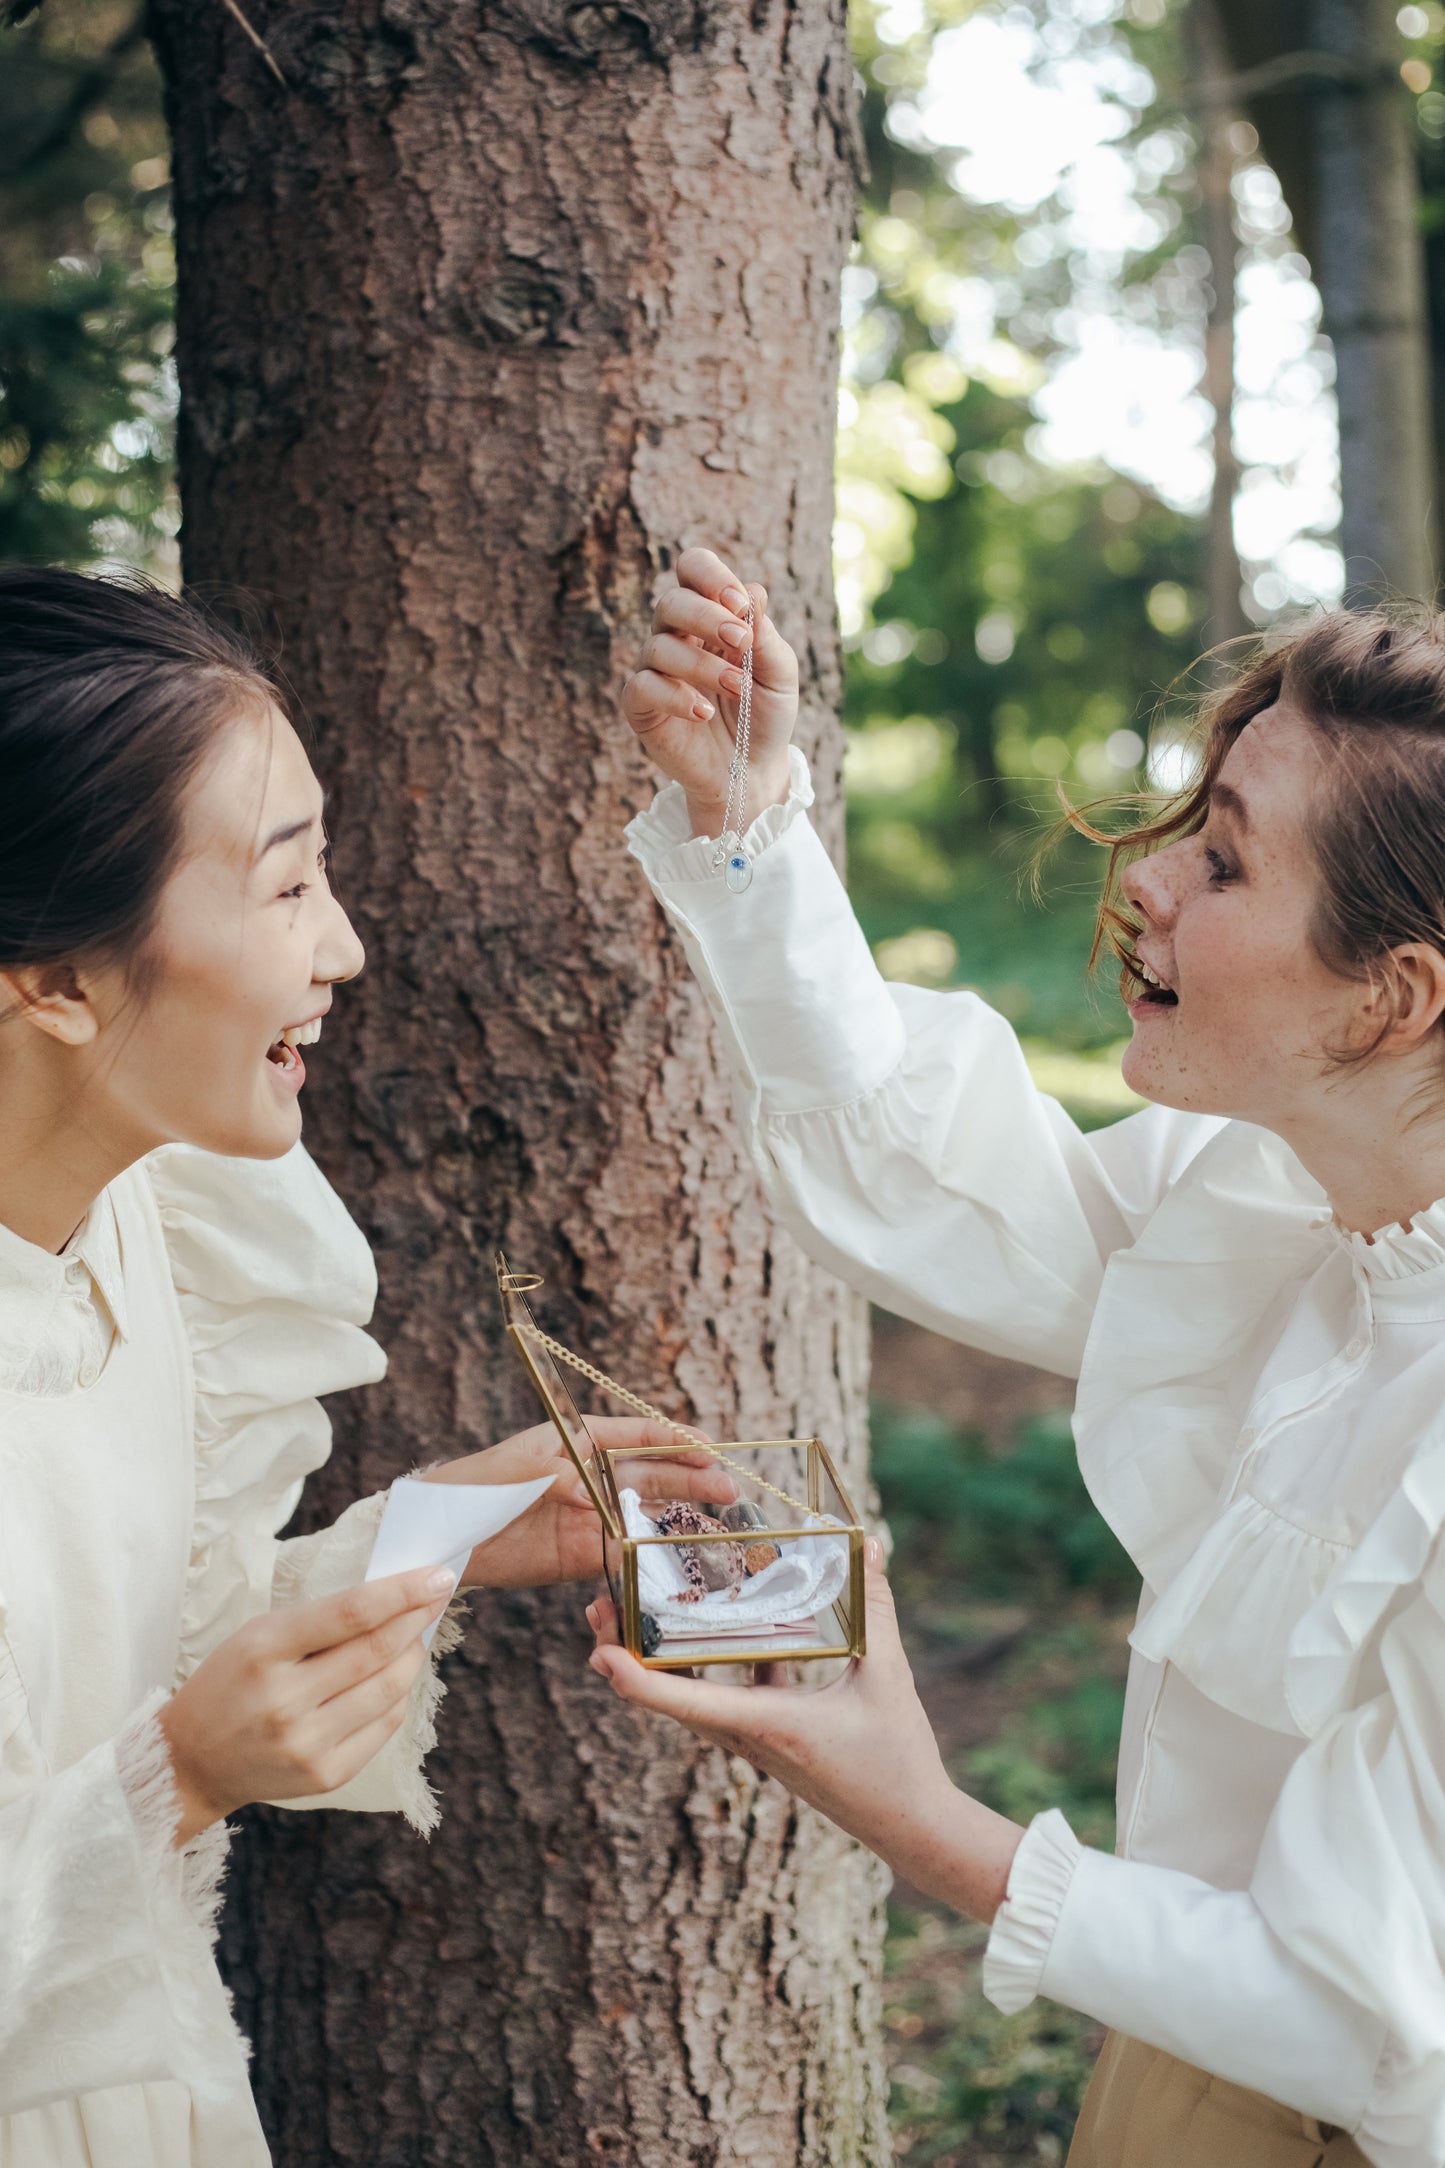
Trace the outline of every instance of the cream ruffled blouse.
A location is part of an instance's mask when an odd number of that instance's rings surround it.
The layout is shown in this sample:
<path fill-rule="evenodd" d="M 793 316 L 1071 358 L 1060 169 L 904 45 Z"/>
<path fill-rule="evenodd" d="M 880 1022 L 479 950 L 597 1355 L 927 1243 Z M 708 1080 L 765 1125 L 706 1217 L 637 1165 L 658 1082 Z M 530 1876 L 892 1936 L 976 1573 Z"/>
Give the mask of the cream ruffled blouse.
<path fill-rule="evenodd" d="M 1260 1129 L 1153 1108 L 1087 1137 L 1035 1087 L 1008 1025 L 976 997 L 884 985 L 810 820 L 807 770 L 796 754 L 793 795 L 750 830 L 751 888 L 731 894 L 672 788 L 629 828 L 630 845 L 676 927 L 724 1037 L 745 1135 L 778 1214 L 815 1258 L 882 1305 L 956 1339 L 1077 1378 L 1077 1453 L 1092 1496 L 1143 1574 L 1120 1759 L 1118 1857 L 1080 1847 L 1060 1814 L 1044 1814 L 1025 1835 L 988 1948 L 983 1985 L 1001 2010 L 1020 2010 L 1038 1991 L 1353 2136 L 1378 2168 L 1440 2168 L 1445 2156 L 1445 1201 L 1368 1242 L 1338 1230 L 1322 1193 L 1280 1141 Z"/>
<path fill-rule="evenodd" d="M 230 1161 L 171 1146 L 131 1169 L 101 1196 L 63 1255 L 53 1256 L 0 1227 L 0 2159 L 7 2168 L 263 2168 L 269 2158 L 248 2088 L 245 2053 L 211 1956 L 225 1825 L 174 1851 L 177 1805 L 155 1709 L 229 1633 L 269 1607 L 334 1592 L 363 1578 L 385 1497 L 361 1501 L 323 1534 L 278 1542 L 305 1478 L 330 1452 L 329 1424 L 315 1397 L 381 1377 L 385 1357 L 365 1332 L 376 1283 L 367 1243 L 300 1147 L 278 1162 Z M 417 1682 L 408 1724 L 345 1790 L 298 1804 L 397 1810 L 425 1831 L 437 1814 L 421 1772 L 439 1688 L 430 1670 Z"/>

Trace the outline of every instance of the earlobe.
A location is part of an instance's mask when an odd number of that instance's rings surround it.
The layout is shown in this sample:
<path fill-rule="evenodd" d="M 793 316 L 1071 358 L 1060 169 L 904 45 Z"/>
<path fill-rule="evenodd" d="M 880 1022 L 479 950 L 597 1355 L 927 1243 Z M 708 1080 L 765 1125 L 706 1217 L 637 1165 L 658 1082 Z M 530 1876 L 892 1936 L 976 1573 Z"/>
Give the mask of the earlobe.
<path fill-rule="evenodd" d="M 1404 1052 L 1421 1045 L 1445 1018 L 1445 953 L 1423 943 L 1412 943 L 1391 951 L 1389 979 L 1374 990 L 1369 1006 L 1372 1011 L 1388 1008 L 1390 1014 L 1380 1044 Z"/>
<path fill-rule="evenodd" d="M 93 1043 L 99 1030 L 95 1009 L 72 966 L 49 966 L 0 973 L 0 997 L 6 1013 L 13 1015 L 62 1045 L 76 1048 Z"/>

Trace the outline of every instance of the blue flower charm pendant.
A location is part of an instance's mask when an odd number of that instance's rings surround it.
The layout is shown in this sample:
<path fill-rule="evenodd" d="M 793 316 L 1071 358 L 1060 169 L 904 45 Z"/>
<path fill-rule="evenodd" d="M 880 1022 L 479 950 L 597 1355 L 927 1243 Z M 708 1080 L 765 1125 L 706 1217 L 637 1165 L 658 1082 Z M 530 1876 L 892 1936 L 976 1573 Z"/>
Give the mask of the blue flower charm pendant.
<path fill-rule="evenodd" d="M 725 880 L 730 891 L 740 894 L 748 888 L 753 877 L 750 859 L 741 849 L 736 847 L 728 853 L 725 869 Z"/>

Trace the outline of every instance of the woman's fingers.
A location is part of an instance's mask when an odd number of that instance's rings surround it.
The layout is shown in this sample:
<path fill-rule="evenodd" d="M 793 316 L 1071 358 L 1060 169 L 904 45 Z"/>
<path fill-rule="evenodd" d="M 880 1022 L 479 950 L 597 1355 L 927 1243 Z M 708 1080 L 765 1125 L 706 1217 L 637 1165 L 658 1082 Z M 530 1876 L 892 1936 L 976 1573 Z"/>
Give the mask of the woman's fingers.
<path fill-rule="evenodd" d="M 454 1590 L 454 1577 L 443 1569 L 423 1568 L 361 1584 L 330 1596 L 271 1613 L 267 1630 L 274 1630 L 276 1654 L 299 1660 L 365 1636 L 413 1611 L 435 1612 Z"/>
<path fill-rule="evenodd" d="M 674 1499 L 728 1505 L 735 1503 L 739 1495 L 738 1484 L 716 1462 L 700 1466 L 677 1459 L 629 1463 L 626 1471 L 628 1483 L 641 1497 L 651 1499 Z"/>
<path fill-rule="evenodd" d="M 765 611 L 766 590 L 760 585 L 749 587 L 749 594 L 754 599 L 756 636 L 754 659 L 755 684 L 760 691 L 792 696 L 796 694 L 799 681 L 798 664 L 794 651 Z"/>
<path fill-rule="evenodd" d="M 589 1430 L 599 1443 L 614 1451 L 665 1448 L 678 1457 L 699 1463 L 710 1457 L 705 1446 L 686 1446 L 680 1443 L 681 1432 L 654 1418 L 638 1416 L 616 1416 L 589 1414 L 584 1419 Z"/>
<path fill-rule="evenodd" d="M 404 1703 L 428 1655 L 419 1637 L 394 1657 L 387 1665 L 328 1699 L 315 1713 L 323 1750 L 338 1746 L 355 1734 L 383 1720 L 400 1703 Z"/>
<path fill-rule="evenodd" d="M 440 1614 L 441 1603 L 435 1601 L 399 1614 L 367 1632 L 306 1658 L 301 1668 L 307 1695 L 318 1706 L 385 1671 L 396 1659 L 415 1646 L 420 1646 L 420 1637 Z"/>
<path fill-rule="evenodd" d="M 701 722 L 710 720 L 716 709 L 702 692 L 680 679 L 667 676 L 649 668 L 630 675 L 624 687 L 621 704 L 625 718 L 636 734 L 644 736 L 666 723 L 679 720 Z"/>
<path fill-rule="evenodd" d="M 690 549 L 682 553 L 675 568 L 679 585 L 692 589 L 737 616 L 744 613 L 750 597 L 758 607 L 765 606 L 766 591 L 758 587 L 749 591 L 727 564 L 711 550 Z"/>
<path fill-rule="evenodd" d="M 679 1722 L 717 1743 L 730 1743 L 758 1724 L 753 1690 L 715 1685 L 672 1672 L 647 1669 L 621 1647 L 599 1643 L 589 1662 L 621 1698 Z"/>
<path fill-rule="evenodd" d="M 599 1445 L 606 1447 L 616 1463 L 624 1460 L 626 1468 L 617 1470 L 642 1497 L 682 1499 L 724 1505 L 737 1501 L 738 1485 L 707 1448 L 680 1445 L 677 1433 L 651 1419 L 587 1417 L 588 1428 Z M 643 1452 L 658 1456 L 634 1460 L 628 1456 Z"/>
<path fill-rule="evenodd" d="M 639 674 L 656 676 L 690 687 L 707 700 L 718 700 L 724 695 L 735 696 L 741 691 L 742 679 L 740 670 L 735 662 L 670 633 L 652 634 L 644 645 L 639 658 Z"/>
<path fill-rule="evenodd" d="M 701 640 L 727 649 L 737 656 L 745 652 L 752 639 L 751 628 L 731 610 L 688 587 L 676 586 L 665 589 L 653 608 L 652 630 L 654 635 L 672 634 L 685 640 Z"/>

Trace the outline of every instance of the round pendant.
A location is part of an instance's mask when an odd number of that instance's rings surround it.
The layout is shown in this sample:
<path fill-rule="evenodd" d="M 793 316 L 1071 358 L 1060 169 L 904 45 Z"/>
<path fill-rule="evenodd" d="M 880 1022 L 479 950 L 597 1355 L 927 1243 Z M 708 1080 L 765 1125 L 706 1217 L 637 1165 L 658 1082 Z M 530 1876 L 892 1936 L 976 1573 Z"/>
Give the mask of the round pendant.
<path fill-rule="evenodd" d="M 740 848 L 729 852 L 725 867 L 725 880 L 730 891 L 740 894 L 748 888 L 753 877 L 750 859 Z"/>

